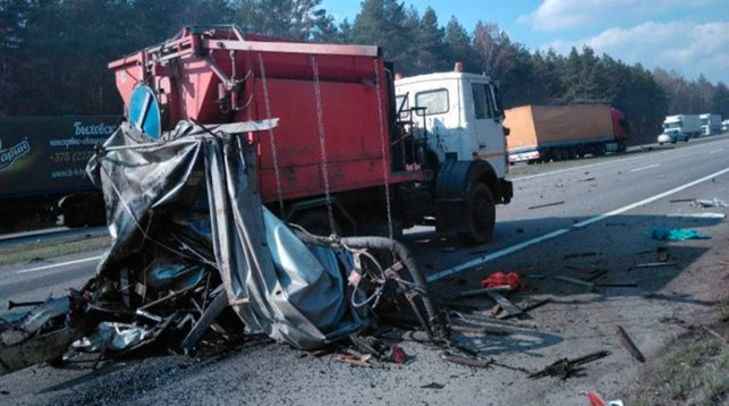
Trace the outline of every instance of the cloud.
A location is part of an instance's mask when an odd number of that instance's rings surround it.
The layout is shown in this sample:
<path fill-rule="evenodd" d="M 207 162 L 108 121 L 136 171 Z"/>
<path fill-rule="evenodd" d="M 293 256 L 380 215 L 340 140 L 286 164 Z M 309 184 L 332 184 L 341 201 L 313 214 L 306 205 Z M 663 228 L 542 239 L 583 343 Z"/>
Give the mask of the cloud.
<path fill-rule="evenodd" d="M 615 20 L 625 16 L 636 17 L 664 13 L 672 9 L 681 8 L 689 8 L 705 6 L 715 3 L 719 6 L 722 0 L 543 0 L 536 10 L 531 13 L 518 17 L 518 22 L 530 25 L 534 29 L 542 31 L 551 31 L 581 27 L 603 21 L 607 18 Z"/>
<path fill-rule="evenodd" d="M 629 28 L 613 27 L 594 36 L 576 41 L 553 41 L 544 48 L 551 48 L 561 53 L 568 53 L 573 46 L 580 48 L 585 44 L 600 53 L 605 53 L 630 63 L 641 63 L 648 68 L 661 67 L 667 69 L 674 69 L 689 76 L 694 77 L 703 72 L 709 79 L 729 82 L 729 21 L 722 21 L 702 23 L 694 23 L 681 21 L 662 23 L 649 21 Z"/>

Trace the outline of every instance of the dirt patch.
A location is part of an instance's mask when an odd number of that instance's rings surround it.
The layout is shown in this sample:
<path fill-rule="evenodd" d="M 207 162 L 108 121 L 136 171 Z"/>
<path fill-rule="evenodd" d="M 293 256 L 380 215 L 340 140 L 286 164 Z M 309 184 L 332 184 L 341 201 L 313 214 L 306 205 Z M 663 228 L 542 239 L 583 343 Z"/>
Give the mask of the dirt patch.
<path fill-rule="evenodd" d="M 689 405 L 704 406 L 729 405 L 729 337 L 729 323 L 722 322 L 710 327 L 682 324 L 687 331 L 667 346 L 665 352 L 657 358 L 647 364 L 636 384 L 624 398 L 627 405 L 648 406 L 658 405 L 665 406 L 679 406 Z M 729 308 L 729 300 L 725 300 L 717 309 L 720 317 L 726 315 L 725 311 Z"/>
<path fill-rule="evenodd" d="M 31 243 L 20 246 L 5 248 L 0 248 L 0 266 L 22 263 L 27 263 L 40 261 L 61 256 L 99 250 L 110 247 L 111 238 L 107 236 L 99 237 L 86 238 L 82 240 L 71 241 Z"/>

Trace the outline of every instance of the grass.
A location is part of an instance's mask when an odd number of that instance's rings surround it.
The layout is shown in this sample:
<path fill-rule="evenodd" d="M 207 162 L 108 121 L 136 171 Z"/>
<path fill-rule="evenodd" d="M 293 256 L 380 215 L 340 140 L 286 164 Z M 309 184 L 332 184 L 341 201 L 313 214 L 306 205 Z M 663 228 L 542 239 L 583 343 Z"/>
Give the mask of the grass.
<path fill-rule="evenodd" d="M 23 263 L 27 263 L 40 260 L 44 260 L 65 255 L 75 254 L 85 252 L 94 251 L 110 247 L 110 237 L 105 236 L 103 237 L 89 238 L 81 240 L 49 243 L 33 243 L 17 247 L 0 249 L 0 266 Z"/>
<path fill-rule="evenodd" d="M 697 329 L 681 337 L 667 347 L 667 352 L 656 360 L 650 371 L 644 375 L 639 393 L 634 394 L 634 399 L 628 399 L 626 404 L 644 406 L 662 405 L 667 406 L 689 405 L 702 406 L 729 405 L 729 345 L 701 329 Z"/>

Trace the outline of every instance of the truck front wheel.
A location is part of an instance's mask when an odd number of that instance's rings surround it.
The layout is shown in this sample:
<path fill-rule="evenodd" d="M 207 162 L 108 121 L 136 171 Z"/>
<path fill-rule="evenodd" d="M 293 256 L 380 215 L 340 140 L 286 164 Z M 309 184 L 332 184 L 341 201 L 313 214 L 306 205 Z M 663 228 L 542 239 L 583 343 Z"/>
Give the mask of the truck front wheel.
<path fill-rule="evenodd" d="M 481 244 L 488 242 L 492 239 L 495 223 L 495 200 L 489 187 L 483 183 L 474 183 L 467 195 L 466 208 L 466 227 L 467 231 L 462 236 L 468 243 Z"/>

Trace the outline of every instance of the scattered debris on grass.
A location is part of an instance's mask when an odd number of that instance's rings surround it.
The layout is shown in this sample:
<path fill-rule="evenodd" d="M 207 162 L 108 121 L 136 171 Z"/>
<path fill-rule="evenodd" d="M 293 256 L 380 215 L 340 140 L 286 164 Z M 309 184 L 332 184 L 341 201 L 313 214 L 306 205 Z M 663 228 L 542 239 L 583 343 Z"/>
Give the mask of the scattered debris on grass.
<path fill-rule="evenodd" d="M 626 348 L 633 357 L 640 362 L 643 363 L 646 361 L 645 357 L 624 329 L 623 327 L 618 325 L 616 328 L 616 332 L 620 341 L 624 348 Z"/>

